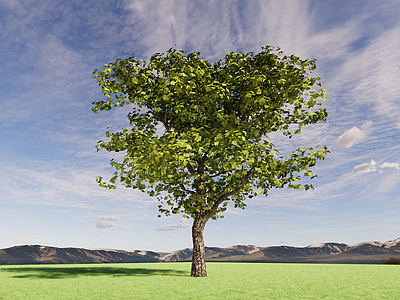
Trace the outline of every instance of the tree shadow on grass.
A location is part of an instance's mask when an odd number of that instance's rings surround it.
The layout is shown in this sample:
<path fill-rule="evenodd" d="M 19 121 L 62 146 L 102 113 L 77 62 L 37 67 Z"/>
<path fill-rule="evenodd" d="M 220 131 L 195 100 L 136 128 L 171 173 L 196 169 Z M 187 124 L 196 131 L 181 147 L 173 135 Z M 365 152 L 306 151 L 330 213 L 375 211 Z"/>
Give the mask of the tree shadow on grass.
<path fill-rule="evenodd" d="M 18 273 L 12 278 L 51 279 L 76 278 L 82 276 L 111 276 L 115 277 L 122 276 L 152 276 L 156 275 L 171 276 L 189 276 L 191 272 L 169 269 L 134 268 L 118 267 L 79 267 L 39 267 L 35 267 L 30 267 L 4 268 L 0 269 L 0 272 L 7 272 Z"/>

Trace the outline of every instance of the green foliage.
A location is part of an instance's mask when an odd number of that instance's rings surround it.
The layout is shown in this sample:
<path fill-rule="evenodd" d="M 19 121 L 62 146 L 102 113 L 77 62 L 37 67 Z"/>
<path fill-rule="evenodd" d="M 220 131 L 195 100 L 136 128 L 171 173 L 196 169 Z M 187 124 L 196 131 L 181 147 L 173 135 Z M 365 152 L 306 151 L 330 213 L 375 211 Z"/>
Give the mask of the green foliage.
<path fill-rule="evenodd" d="M 383 261 L 383 264 L 390 265 L 400 265 L 400 259 L 398 258 L 391 257 L 388 261 Z"/>
<path fill-rule="evenodd" d="M 297 55 L 284 56 L 279 48 L 275 49 L 267 46 L 259 53 L 228 53 L 225 58 L 212 64 L 201 57 L 199 52 L 188 52 L 170 48 L 166 54 L 155 53 L 148 63 L 132 56 L 106 65 L 103 70 L 96 70 L 92 73 L 108 100 L 93 102 L 92 110 L 96 113 L 100 110 L 109 110 L 114 107 L 135 104 L 128 116 L 132 127 L 115 133 L 106 132 L 107 141 L 98 141 L 97 150 L 126 151 L 125 159 L 120 163 L 112 159 L 111 164 L 116 170 L 108 185 L 98 176 L 97 181 L 101 187 L 115 188 L 117 179 L 126 187 L 137 189 L 157 197 L 160 202 L 159 211 L 167 215 L 181 213 L 186 217 L 202 216 L 215 219 L 225 210 L 229 200 L 233 201 L 236 207 L 244 209 L 246 196 L 251 198 L 260 194 L 267 194 L 271 188 L 313 189 L 312 184 L 299 185 L 301 171 L 306 176 L 317 177 L 310 169 L 330 152 L 324 145 L 318 150 L 311 148 L 298 148 L 285 158 L 277 156 L 279 152 L 268 138 L 269 133 L 280 131 L 289 138 L 300 133 L 303 126 L 327 120 L 327 109 L 311 109 L 324 101 L 326 91 L 320 87 L 316 92 L 311 89 L 315 84 L 321 86 L 319 79 L 308 76 L 316 67 L 315 60 L 301 60 Z M 163 124 L 165 132 L 161 137 L 156 136 L 156 124 Z"/>

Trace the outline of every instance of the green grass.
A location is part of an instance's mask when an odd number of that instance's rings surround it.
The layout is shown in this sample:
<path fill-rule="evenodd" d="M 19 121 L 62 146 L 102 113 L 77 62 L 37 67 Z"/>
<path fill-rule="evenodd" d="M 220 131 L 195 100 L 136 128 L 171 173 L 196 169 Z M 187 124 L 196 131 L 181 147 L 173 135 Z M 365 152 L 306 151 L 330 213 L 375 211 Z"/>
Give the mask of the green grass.
<path fill-rule="evenodd" d="M 400 299 L 400 266 L 391 265 L 301 264 L 235 263 L 223 263 L 211 262 L 207 263 L 208 278 L 190 278 L 190 262 L 176 263 L 118 264 L 47 265 L 0 266 L 0 299 L 97 299 L 212 299 Z"/>

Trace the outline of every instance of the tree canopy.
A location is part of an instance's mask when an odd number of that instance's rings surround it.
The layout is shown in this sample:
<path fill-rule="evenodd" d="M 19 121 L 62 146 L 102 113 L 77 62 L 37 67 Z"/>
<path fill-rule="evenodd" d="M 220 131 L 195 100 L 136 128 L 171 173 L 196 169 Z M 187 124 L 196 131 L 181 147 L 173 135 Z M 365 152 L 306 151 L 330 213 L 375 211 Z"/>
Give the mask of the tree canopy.
<path fill-rule="evenodd" d="M 312 109 L 324 103 L 326 90 L 322 89 L 319 77 L 314 78 L 309 76 L 316 67 L 316 60 L 301 59 L 296 55 L 284 56 L 281 50 L 266 45 L 259 54 L 229 52 L 223 59 L 212 63 L 201 57 L 200 52 L 188 52 L 171 48 L 165 53 L 155 53 L 148 62 L 138 59 L 133 55 L 126 59 L 117 59 L 114 63 L 106 64 L 102 70 L 95 70 L 93 74 L 107 99 L 91 103 L 94 113 L 120 106 L 133 104 L 128 117 L 131 127 L 115 133 L 106 132 L 107 141 L 98 141 L 97 150 L 104 149 L 108 151 L 127 151 L 123 161 L 110 160 L 115 170 L 114 176 L 106 184 L 99 175 L 97 181 L 101 187 L 115 188 L 117 179 L 127 188 L 138 189 L 158 198 L 160 215 L 182 214 L 188 218 L 207 220 L 222 217 L 229 201 L 233 201 L 236 208 L 246 208 L 245 200 L 261 194 L 267 195 L 271 188 L 313 189 L 312 183 L 300 184 L 301 175 L 315 177 L 311 169 L 318 160 L 324 159 L 329 151 L 324 145 L 320 149 L 306 148 L 297 148 L 284 158 L 267 135 L 279 131 L 289 138 L 301 132 L 303 126 L 327 120 L 327 110 L 322 108 Z M 157 127 L 161 125 L 165 132 L 157 135 Z M 315 85 L 320 87 L 313 91 Z"/>

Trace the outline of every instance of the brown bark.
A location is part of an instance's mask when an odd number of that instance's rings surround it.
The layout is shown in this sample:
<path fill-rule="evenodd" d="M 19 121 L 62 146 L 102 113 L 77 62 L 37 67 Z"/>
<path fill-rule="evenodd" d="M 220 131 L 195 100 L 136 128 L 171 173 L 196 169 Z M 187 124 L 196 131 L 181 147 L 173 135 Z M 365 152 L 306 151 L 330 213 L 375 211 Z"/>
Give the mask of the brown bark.
<path fill-rule="evenodd" d="M 205 261 L 205 248 L 203 234 L 204 228 L 208 218 L 201 216 L 196 216 L 193 222 L 192 228 L 193 250 L 192 260 L 191 277 L 206 277 L 207 275 Z"/>
<path fill-rule="evenodd" d="M 247 182 L 254 172 L 254 168 L 258 165 L 258 155 L 256 151 L 255 155 L 256 161 L 251 169 L 241 179 L 241 185 L 232 191 L 222 195 L 220 199 L 214 203 L 211 209 L 207 210 L 205 205 L 198 203 L 199 210 L 193 222 L 192 229 L 192 236 L 193 244 L 191 276 L 194 277 L 205 277 L 207 276 L 205 260 L 205 248 L 203 234 L 204 229 L 207 222 L 210 217 L 217 212 L 219 205 L 230 196 L 235 194 L 241 190 Z M 202 175 L 204 174 L 205 167 L 204 162 L 206 159 L 206 154 L 202 158 L 197 160 L 198 166 L 196 173 L 201 175 L 194 180 L 194 184 L 196 189 L 196 193 L 190 192 L 193 194 L 197 194 L 206 202 L 205 187 L 201 188 L 201 184 L 203 181 Z M 188 166 L 189 171 L 193 174 L 193 169 L 189 163 Z M 187 192 L 185 188 L 181 184 L 181 188 Z M 192 171 L 189 169 L 192 168 Z"/>

